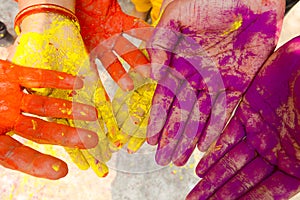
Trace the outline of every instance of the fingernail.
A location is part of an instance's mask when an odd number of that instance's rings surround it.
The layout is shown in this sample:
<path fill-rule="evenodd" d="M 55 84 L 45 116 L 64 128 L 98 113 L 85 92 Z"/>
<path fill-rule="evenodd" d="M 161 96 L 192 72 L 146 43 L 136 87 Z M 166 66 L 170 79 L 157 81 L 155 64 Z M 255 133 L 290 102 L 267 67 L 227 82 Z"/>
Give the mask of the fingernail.
<path fill-rule="evenodd" d="M 80 128 L 77 128 L 77 130 L 79 137 L 81 143 L 83 143 L 79 145 L 78 148 L 83 149 L 88 149 L 96 147 L 98 145 L 99 139 L 97 133 L 95 133 L 95 132 Z"/>
<path fill-rule="evenodd" d="M 127 149 L 128 154 L 134 154 L 136 152 L 132 150 L 130 150 L 132 149 Z"/>
<path fill-rule="evenodd" d="M 126 91 L 130 91 L 134 89 L 134 85 L 132 79 L 127 75 L 129 74 L 125 74 L 120 80 L 119 78 L 118 84 L 121 88 L 122 90 Z"/>
<path fill-rule="evenodd" d="M 74 89 L 81 89 L 83 86 L 83 80 L 77 77 L 76 77 L 74 81 Z"/>

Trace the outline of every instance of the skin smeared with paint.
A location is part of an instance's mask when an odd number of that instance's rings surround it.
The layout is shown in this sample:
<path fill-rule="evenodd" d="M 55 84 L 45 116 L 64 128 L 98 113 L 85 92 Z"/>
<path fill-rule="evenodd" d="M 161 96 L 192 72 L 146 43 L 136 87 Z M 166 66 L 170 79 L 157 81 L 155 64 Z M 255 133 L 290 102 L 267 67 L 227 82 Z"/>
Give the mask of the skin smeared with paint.
<path fill-rule="evenodd" d="M 205 1 L 186 0 L 171 2 L 166 8 L 151 40 L 148 47 L 152 65 L 152 76 L 158 83 L 153 99 L 147 135 L 148 144 L 154 145 L 158 144 L 156 155 L 156 162 L 161 165 L 166 165 L 172 161 L 176 165 L 181 166 L 186 163 L 197 144 L 200 151 L 205 151 L 209 146 L 219 135 L 241 98 L 253 78 L 274 49 L 277 41 L 284 10 L 284 1 L 273 0 L 269 1 L 258 0 L 254 2 L 240 0 L 222 2 L 218 1 Z"/>
<path fill-rule="evenodd" d="M 133 153 L 137 152 L 146 140 L 146 134 L 148 121 L 150 112 L 150 108 L 152 99 L 156 85 L 156 83 L 150 79 L 146 79 L 139 74 L 131 71 L 129 74 L 134 82 L 135 89 L 129 92 L 125 92 L 121 89 L 117 90 L 117 91 L 112 102 L 113 107 L 113 111 L 119 126 L 122 134 L 117 135 L 113 136 L 108 136 L 113 143 L 118 144 L 119 149 L 120 148 L 127 144 L 127 150 L 129 153 Z"/>
<path fill-rule="evenodd" d="M 87 150 L 83 150 L 76 148 L 65 148 L 72 159 L 80 169 L 87 169 L 91 167 L 99 177 L 105 177 L 108 173 L 108 169 L 105 163 L 111 158 L 111 152 L 109 148 L 109 142 L 106 136 L 106 131 L 114 132 L 118 130 L 117 124 L 112 114 L 112 110 L 111 105 L 102 84 L 95 66 L 89 62 L 89 58 L 77 26 L 71 21 L 63 16 L 52 14 L 46 14 L 40 13 L 41 17 L 32 15 L 25 18 L 24 21 L 29 20 L 33 21 L 39 18 L 45 19 L 45 22 L 30 23 L 38 27 L 40 31 L 31 31 L 28 27 L 20 29 L 30 31 L 23 31 L 17 39 L 15 50 L 12 60 L 15 63 L 27 66 L 33 66 L 37 68 L 43 68 L 66 72 L 83 77 L 84 87 L 80 90 L 71 92 L 56 89 L 48 90 L 33 90 L 32 92 L 53 97 L 57 97 L 69 100 L 73 100 L 90 105 L 96 106 L 98 113 L 98 121 L 94 122 L 78 121 L 77 119 L 71 120 L 57 119 L 56 121 L 60 123 L 85 128 L 97 132 L 99 139 L 98 145 L 94 148 Z M 69 113 L 69 109 L 61 109 L 61 113 Z"/>
<path fill-rule="evenodd" d="M 29 88 L 38 87 L 68 89 L 79 89 L 83 87 L 83 82 L 79 79 L 73 76 L 60 72 L 23 67 L 15 65 L 7 61 L 0 60 L 0 94 L 1 98 L 0 103 L 0 164 L 5 167 L 23 172 L 38 177 L 50 179 L 58 179 L 63 177 L 67 174 L 68 170 L 66 163 L 52 156 L 40 153 L 29 147 L 25 146 L 7 134 L 11 131 L 23 137 L 38 143 L 60 145 L 74 148 L 74 147 L 82 149 L 95 147 L 99 141 L 96 133 L 85 129 L 71 127 L 69 126 L 45 121 L 39 118 L 22 115 L 22 113 L 29 113 L 46 117 L 64 118 L 93 121 L 97 120 L 97 113 L 94 107 L 61 99 L 47 97 L 22 93 L 23 87 Z M 70 109 L 69 113 L 61 112 L 61 108 Z"/>
<path fill-rule="evenodd" d="M 131 0 L 131 1 L 135 6 L 135 10 L 140 13 L 140 16 L 143 12 L 145 17 L 147 16 L 148 12 L 150 12 L 151 19 L 152 21 L 152 25 L 155 26 L 156 26 L 159 21 L 159 19 L 161 15 L 161 7 L 163 3 L 163 0 Z"/>
<path fill-rule="evenodd" d="M 150 69 L 148 60 L 140 50 L 133 45 L 130 41 L 123 37 L 122 33 L 130 31 L 131 36 L 136 37 L 134 33 L 134 29 L 149 27 L 146 23 L 139 19 L 125 14 L 122 11 L 120 6 L 116 0 L 82 0 L 76 2 L 76 16 L 78 17 L 81 27 L 81 33 L 84 41 L 89 52 L 93 52 L 93 56 L 99 58 L 103 65 L 116 83 L 125 91 L 132 90 L 133 88 L 133 82 L 114 53 L 115 52 L 121 57 L 137 72 L 148 78 Z"/>
<path fill-rule="evenodd" d="M 126 144 L 128 144 L 127 152 L 134 153 L 141 147 L 145 140 L 146 131 L 145 126 L 148 122 L 149 108 L 151 104 L 155 83 L 148 80 L 142 80 L 149 75 L 149 62 L 143 52 L 136 47 L 128 40 L 122 36 L 123 31 L 129 35 L 146 40 L 152 29 L 145 29 L 146 34 L 140 35 L 143 31 L 135 31 L 135 29 L 149 27 L 141 20 L 127 15 L 123 13 L 117 1 L 113 0 L 93 0 L 91 1 L 81 1 L 76 3 L 76 16 L 78 17 L 81 27 L 81 33 L 86 46 L 91 58 L 92 63 L 97 56 L 111 76 L 121 87 L 124 91 L 118 90 L 113 99 L 113 110 L 110 112 L 115 115 L 118 124 L 110 127 L 120 127 L 112 131 L 108 131 L 107 137 L 108 137 L 110 149 L 115 152 L 120 149 Z M 122 65 L 125 60 L 131 67 L 131 72 L 132 76 L 126 73 Z M 122 77 L 126 80 L 125 87 L 121 85 L 124 83 L 119 82 Z M 119 61 L 112 51 L 113 50 L 121 57 Z M 128 93 L 128 89 L 133 90 Z"/>
<path fill-rule="evenodd" d="M 203 199 L 288 199 L 300 191 L 300 160 L 299 155 L 300 139 L 299 135 L 300 125 L 300 109 L 299 105 L 300 97 L 300 36 L 287 43 L 272 55 L 251 84 L 237 110 L 236 113 L 220 137 L 201 160 L 197 167 L 197 173 L 202 179 L 191 192 L 187 198 L 188 200 Z"/>

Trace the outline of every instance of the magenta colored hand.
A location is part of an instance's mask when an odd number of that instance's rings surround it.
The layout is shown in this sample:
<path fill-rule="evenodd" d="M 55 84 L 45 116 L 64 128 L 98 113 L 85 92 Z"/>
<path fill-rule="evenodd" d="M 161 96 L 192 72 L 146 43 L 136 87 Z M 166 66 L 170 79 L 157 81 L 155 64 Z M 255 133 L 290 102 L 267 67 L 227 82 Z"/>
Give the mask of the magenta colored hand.
<path fill-rule="evenodd" d="M 300 37 L 297 37 L 286 44 L 273 54 L 268 60 L 247 91 L 233 118 L 213 147 L 207 153 L 201 160 L 197 168 L 197 174 L 203 178 L 196 186 L 188 196 L 187 200 L 212 199 L 286 199 L 290 198 L 300 190 L 300 135 L 298 135 L 300 131 Z"/>
<path fill-rule="evenodd" d="M 278 33 L 280 29 L 284 11 L 284 1 L 273 0 L 269 1 L 260 0 L 255 2 L 238 0 L 217 1 L 195 0 L 176 0 L 168 5 L 150 43 L 149 52 L 153 69 L 152 76 L 159 82 L 153 99 L 153 103 L 148 130 L 148 143 L 153 145 L 158 144 L 156 160 L 159 165 L 166 165 L 172 161 L 178 166 L 185 165 L 198 142 L 199 150 L 205 151 L 212 142 L 218 137 L 226 122 L 253 78 L 274 49 L 277 41 Z"/>

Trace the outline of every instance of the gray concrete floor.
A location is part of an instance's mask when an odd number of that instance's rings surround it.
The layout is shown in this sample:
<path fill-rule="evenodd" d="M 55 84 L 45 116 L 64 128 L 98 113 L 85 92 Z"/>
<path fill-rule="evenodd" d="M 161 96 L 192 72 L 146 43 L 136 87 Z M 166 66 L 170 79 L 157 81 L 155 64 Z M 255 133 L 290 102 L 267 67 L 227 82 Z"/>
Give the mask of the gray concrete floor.
<path fill-rule="evenodd" d="M 174 166 L 160 167 L 155 164 L 154 159 L 154 148 L 144 145 L 141 151 L 135 155 L 128 155 L 123 151 L 115 155 L 109 164 L 110 168 L 110 173 L 107 178 L 102 179 L 98 178 L 91 170 L 83 171 L 79 170 L 71 161 L 62 148 L 57 147 L 34 145 L 41 151 L 52 152 L 55 150 L 55 154 L 67 162 L 69 166 L 69 173 L 67 177 L 61 180 L 55 181 L 50 181 L 41 179 L 37 179 L 30 176 L 0 167 L 0 200 L 13 199 L 21 200 L 34 199 L 57 199 L 62 200 L 66 199 L 79 200 L 85 199 L 92 200 L 141 200 L 139 199 L 152 200 L 156 199 L 165 200 L 169 199 L 178 200 L 184 199 L 186 195 L 199 180 L 194 173 L 195 166 L 201 155 L 197 153 L 193 155 L 189 163 L 184 168 L 178 168 Z M 11 0 L 1 0 L 0 9 L 0 20 L 6 23 L 10 32 L 14 34 L 12 24 L 17 11 L 17 7 L 15 2 Z M 300 33 L 299 20 L 297 25 L 290 20 L 285 24 L 284 32 L 281 43 Z M 126 12 L 130 12 L 132 6 L 129 0 L 121 0 L 120 3 Z M 296 13 L 300 13 L 300 5 L 298 5 Z M 299 195 L 292 199 L 300 199 Z"/>

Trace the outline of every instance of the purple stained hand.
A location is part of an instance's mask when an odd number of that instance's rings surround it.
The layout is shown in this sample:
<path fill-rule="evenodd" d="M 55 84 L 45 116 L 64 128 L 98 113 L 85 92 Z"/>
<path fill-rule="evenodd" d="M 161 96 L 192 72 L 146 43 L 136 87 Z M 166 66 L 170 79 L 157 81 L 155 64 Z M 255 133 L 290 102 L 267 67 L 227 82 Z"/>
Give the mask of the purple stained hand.
<path fill-rule="evenodd" d="M 284 12 L 284 0 L 258 0 L 254 1 L 232 0 L 214 0 L 210 1 L 204 0 L 175 0 L 167 6 L 148 47 L 152 65 L 152 76 L 158 83 L 153 100 L 147 135 L 148 144 L 154 145 L 158 144 L 156 155 L 156 162 L 161 165 L 166 165 L 172 162 L 180 167 L 186 163 L 197 144 L 201 151 L 205 151 L 214 140 L 216 140 L 250 83 L 264 63 L 273 51 L 276 45 Z"/>
<path fill-rule="evenodd" d="M 200 161 L 197 167 L 197 173 L 202 179 L 188 195 L 186 200 L 218 199 L 288 199 L 300 191 L 300 86 L 300 37 L 297 37 L 286 44 L 273 54 L 265 64 L 250 86 L 242 100 L 234 116 L 220 137 Z"/>

